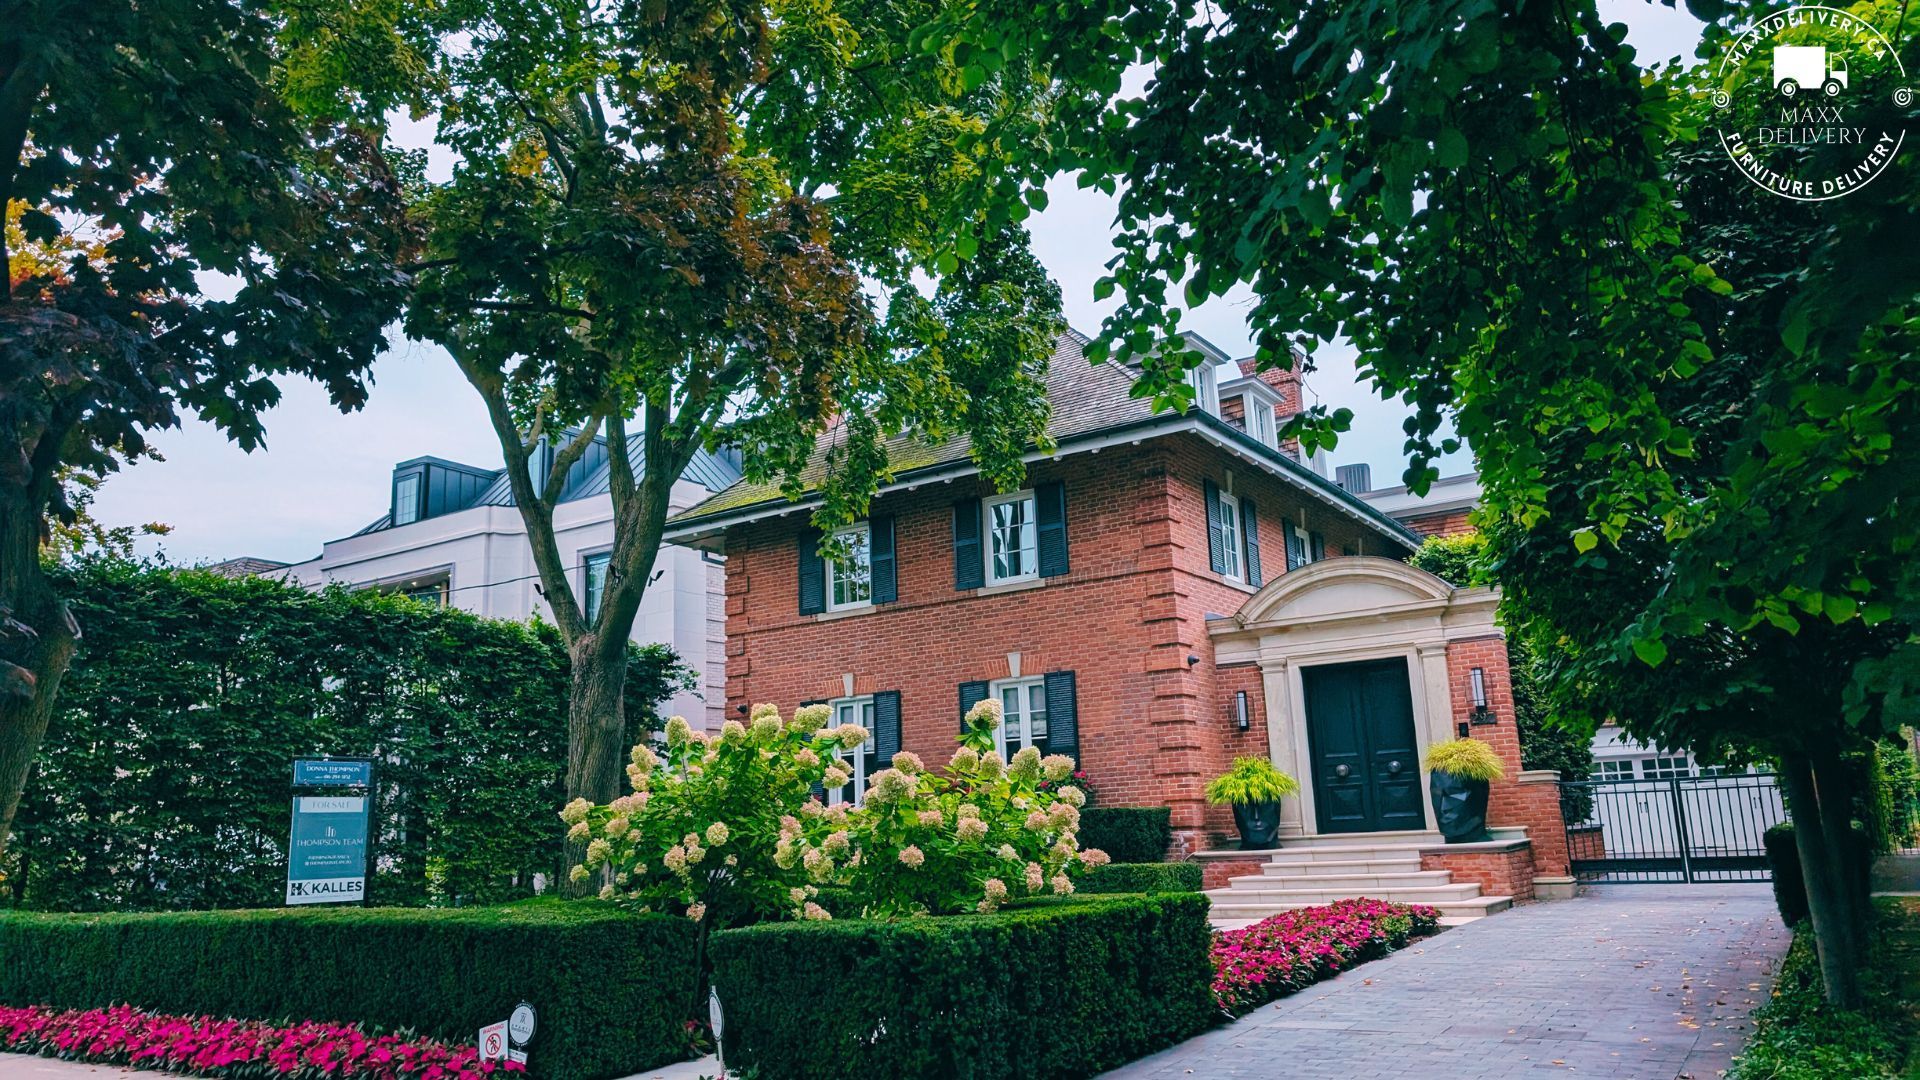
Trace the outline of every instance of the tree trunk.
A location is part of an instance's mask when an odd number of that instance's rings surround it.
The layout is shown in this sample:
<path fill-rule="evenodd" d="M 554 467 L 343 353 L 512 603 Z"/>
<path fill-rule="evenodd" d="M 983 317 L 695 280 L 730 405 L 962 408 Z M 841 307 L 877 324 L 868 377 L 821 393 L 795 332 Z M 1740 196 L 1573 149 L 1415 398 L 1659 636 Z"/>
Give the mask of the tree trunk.
<path fill-rule="evenodd" d="M 0 504 L 0 602 L 9 621 L 0 631 L 0 725 L 0 853 L 5 850 L 28 775 L 54 712 L 58 689 L 74 652 L 75 638 L 68 614 L 39 566 L 40 512 L 32 497 L 12 497 Z"/>
<path fill-rule="evenodd" d="M 1782 757 L 1781 763 L 1806 892 L 1826 1001 L 1839 1008 L 1857 1008 L 1863 999 L 1857 971 L 1863 951 L 1857 932 L 1843 846 L 1833 843 L 1829 818 L 1838 818 L 1841 836 L 1849 830 L 1846 806 L 1823 802 L 1811 762 L 1797 754 Z"/>
<path fill-rule="evenodd" d="M 1863 834 L 1854 828 L 1855 812 L 1870 781 L 1867 774 L 1854 763 L 1846 762 L 1830 745 L 1818 748 L 1809 755 L 1813 781 L 1821 800 L 1823 838 L 1838 869 L 1838 891 L 1843 899 L 1857 950 L 1854 960 L 1864 962 L 1873 933 L 1870 875 L 1871 852 Z"/>
<path fill-rule="evenodd" d="M 612 647 L 602 647 L 599 636 L 589 633 L 577 639 L 571 649 L 572 671 L 569 700 L 569 755 L 566 785 L 568 802 L 580 797 L 604 805 L 620 795 L 627 751 L 624 692 L 627 669 L 627 643 L 623 635 Z M 598 883 L 591 878 L 577 883 L 570 878 L 571 868 L 584 862 L 585 844 L 569 841 L 565 864 L 570 875 L 561 882 L 566 895 L 581 896 L 597 891 Z"/>

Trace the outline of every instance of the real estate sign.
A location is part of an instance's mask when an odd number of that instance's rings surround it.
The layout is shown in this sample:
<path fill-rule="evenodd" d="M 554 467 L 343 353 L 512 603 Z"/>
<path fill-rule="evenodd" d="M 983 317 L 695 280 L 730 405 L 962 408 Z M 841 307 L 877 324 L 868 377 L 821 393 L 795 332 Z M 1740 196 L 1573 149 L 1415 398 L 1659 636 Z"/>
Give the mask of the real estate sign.
<path fill-rule="evenodd" d="M 332 786 L 367 787 L 371 786 L 372 762 L 366 759 L 345 758 L 341 759 L 296 759 L 293 763 L 293 783 L 295 787 L 323 787 Z"/>
<path fill-rule="evenodd" d="M 286 899 L 287 905 L 358 901 L 365 898 L 367 847 L 370 814 L 369 799 L 364 795 L 299 795 L 294 797 Z"/>

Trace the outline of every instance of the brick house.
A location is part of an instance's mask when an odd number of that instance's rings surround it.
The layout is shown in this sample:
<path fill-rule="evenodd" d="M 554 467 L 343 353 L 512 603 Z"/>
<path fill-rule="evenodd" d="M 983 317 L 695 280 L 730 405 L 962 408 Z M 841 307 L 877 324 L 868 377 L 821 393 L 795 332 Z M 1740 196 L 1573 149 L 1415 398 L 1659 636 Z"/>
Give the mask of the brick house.
<path fill-rule="evenodd" d="M 1432 820 L 1416 754 L 1468 716 L 1467 681 L 1475 669 L 1499 709 L 1506 665 L 1470 648 L 1473 636 L 1500 647 L 1487 591 L 1468 597 L 1402 562 L 1421 537 L 1338 485 L 1276 437 L 1279 422 L 1301 406 L 1294 373 L 1256 372 L 1194 338 L 1212 362 L 1193 376 L 1200 401 L 1184 413 L 1159 412 L 1129 393 L 1135 373 L 1116 363 L 1090 364 L 1081 353 L 1085 337 L 1062 335 L 1047 378 L 1054 452 L 1028 455 L 1027 487 L 1002 494 L 979 478 L 961 441 L 933 448 L 903 440 L 892 448 L 897 473 L 873 501 L 868 519 L 843 532 L 845 557 L 822 557 L 809 502 L 743 480 L 669 519 L 667 540 L 726 556 L 726 711 L 732 716 L 763 700 L 784 708 L 820 701 L 876 733 L 839 798 L 858 799 L 864 779 L 902 748 L 939 763 L 951 753 L 962 713 L 988 694 L 1003 701 L 1005 752 L 1029 745 L 1077 757 L 1103 805 L 1170 805 L 1179 855 L 1219 847 L 1234 832 L 1230 811 L 1205 804 L 1203 787 L 1238 755 L 1270 755 L 1302 781 L 1303 797 L 1288 800 L 1282 837 L 1427 831 Z M 1295 622 L 1373 623 L 1421 603 L 1476 613 L 1465 620 L 1434 614 L 1415 645 L 1370 651 L 1349 643 L 1318 668 L 1289 665 L 1269 617 L 1278 595 Z M 1291 707 L 1303 669 L 1317 696 L 1310 738 Z M 1504 725 L 1484 729 L 1519 771 L 1509 704 Z M 1380 595 L 1375 579 L 1407 581 L 1419 597 Z M 1379 694 L 1379 703 L 1335 716 L 1330 704 Z M 815 478 L 827 468 L 829 432 L 810 466 Z M 1354 764 L 1393 761 L 1392 772 Z M 1318 581 L 1303 593 L 1282 583 Z"/>

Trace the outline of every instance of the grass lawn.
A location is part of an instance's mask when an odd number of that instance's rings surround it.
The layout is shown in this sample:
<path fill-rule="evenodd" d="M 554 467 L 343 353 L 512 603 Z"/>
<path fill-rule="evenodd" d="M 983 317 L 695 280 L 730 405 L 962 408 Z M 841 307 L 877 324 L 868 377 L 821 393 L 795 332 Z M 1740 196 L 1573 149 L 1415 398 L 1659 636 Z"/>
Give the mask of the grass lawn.
<path fill-rule="evenodd" d="M 1889 1078 L 1920 1080 L 1920 899 L 1878 898 L 1878 933 L 1868 968 L 1863 974 L 1868 1000 L 1862 1011 L 1850 1012 L 1831 1009 L 1823 1001 L 1811 930 L 1804 924 L 1798 928 L 1793 945 L 1776 978 L 1772 1000 L 1755 1013 L 1756 1031 L 1731 1073 L 1735 1080 L 1817 1080 Z"/>

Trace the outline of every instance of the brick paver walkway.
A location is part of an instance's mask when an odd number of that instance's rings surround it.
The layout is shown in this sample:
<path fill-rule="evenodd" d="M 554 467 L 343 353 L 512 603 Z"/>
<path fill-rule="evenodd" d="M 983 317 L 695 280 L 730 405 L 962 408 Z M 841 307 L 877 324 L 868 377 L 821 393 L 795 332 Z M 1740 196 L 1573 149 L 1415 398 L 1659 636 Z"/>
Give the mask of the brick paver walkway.
<path fill-rule="evenodd" d="M 1460 927 L 1265 1007 L 1233 1023 L 1105 1075 L 1118 1080 L 1237 1077 L 1290 1080 L 1536 1080 L 1555 1072 L 1627 1080 L 1707 1079 L 1726 1071 L 1749 1029 L 1749 1013 L 1768 997 L 1771 973 L 1790 942 L 1765 885 L 1593 887 L 1578 899 L 1528 905 Z"/>

